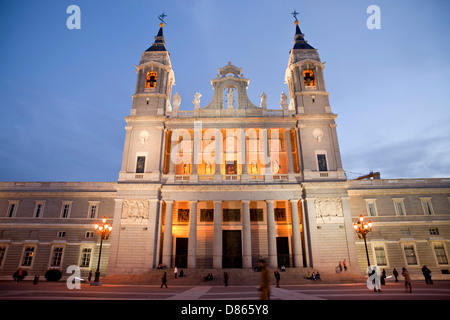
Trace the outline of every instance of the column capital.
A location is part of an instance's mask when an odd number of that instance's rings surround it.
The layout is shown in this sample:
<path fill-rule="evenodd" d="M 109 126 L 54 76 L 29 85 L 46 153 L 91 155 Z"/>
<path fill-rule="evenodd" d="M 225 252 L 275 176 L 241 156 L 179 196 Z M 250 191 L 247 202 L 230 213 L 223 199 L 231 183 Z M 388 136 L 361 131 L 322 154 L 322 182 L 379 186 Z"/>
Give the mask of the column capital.
<path fill-rule="evenodd" d="M 240 201 L 244 203 L 245 201 L 247 203 L 248 201 L 248 203 L 252 200 L 242 200 Z"/>
<path fill-rule="evenodd" d="M 292 203 L 298 203 L 299 199 L 290 199 L 288 200 Z"/>

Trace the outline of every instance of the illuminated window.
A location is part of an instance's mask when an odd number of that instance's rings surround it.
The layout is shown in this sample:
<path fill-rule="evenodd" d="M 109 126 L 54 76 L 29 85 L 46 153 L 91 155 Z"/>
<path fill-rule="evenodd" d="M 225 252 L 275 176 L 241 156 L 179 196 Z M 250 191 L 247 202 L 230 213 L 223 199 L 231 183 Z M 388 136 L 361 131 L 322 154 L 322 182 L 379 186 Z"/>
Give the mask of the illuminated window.
<path fill-rule="evenodd" d="M 313 71 L 311 70 L 304 70 L 303 73 L 303 75 L 305 87 L 315 87 L 316 85 L 315 76 Z"/>
<path fill-rule="evenodd" d="M 146 76 L 145 89 L 149 89 L 157 87 L 156 86 L 157 76 L 157 72 L 152 71 L 148 71 Z"/>

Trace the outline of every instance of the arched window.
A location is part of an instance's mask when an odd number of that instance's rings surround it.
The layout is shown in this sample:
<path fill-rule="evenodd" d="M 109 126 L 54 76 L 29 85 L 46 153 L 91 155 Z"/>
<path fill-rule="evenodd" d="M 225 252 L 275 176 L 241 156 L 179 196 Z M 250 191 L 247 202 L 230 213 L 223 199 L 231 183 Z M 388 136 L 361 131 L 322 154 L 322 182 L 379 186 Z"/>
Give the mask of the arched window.
<path fill-rule="evenodd" d="M 146 73 L 145 89 L 149 89 L 157 87 L 156 86 L 157 76 L 157 72 L 151 71 L 150 71 Z"/>
<path fill-rule="evenodd" d="M 303 73 L 305 87 L 315 87 L 316 85 L 315 76 L 313 70 L 304 70 Z"/>

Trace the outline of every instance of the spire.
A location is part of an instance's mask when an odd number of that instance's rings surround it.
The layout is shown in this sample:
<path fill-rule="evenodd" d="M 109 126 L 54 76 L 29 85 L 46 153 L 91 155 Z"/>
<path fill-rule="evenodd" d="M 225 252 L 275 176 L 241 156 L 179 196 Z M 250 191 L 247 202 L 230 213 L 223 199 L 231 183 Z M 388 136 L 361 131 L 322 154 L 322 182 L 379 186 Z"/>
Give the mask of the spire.
<path fill-rule="evenodd" d="M 294 39 L 295 44 L 294 45 L 293 49 L 314 49 L 311 45 L 310 46 L 304 38 L 304 34 L 301 32 L 297 18 L 296 17 L 295 23 L 296 27 L 296 31 Z"/>
<path fill-rule="evenodd" d="M 151 47 L 149 47 L 146 51 L 146 52 L 153 51 L 167 51 L 164 46 L 165 42 L 163 34 L 164 20 L 162 19 L 168 15 L 163 14 L 159 16 L 160 21 L 161 19 L 160 28 L 156 37 L 154 38 L 155 40 Z"/>

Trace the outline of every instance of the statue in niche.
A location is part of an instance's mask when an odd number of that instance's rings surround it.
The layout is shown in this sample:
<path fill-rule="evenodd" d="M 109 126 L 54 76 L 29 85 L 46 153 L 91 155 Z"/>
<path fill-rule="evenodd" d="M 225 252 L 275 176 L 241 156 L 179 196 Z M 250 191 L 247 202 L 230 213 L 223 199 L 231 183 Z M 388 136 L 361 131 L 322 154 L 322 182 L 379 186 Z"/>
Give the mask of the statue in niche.
<path fill-rule="evenodd" d="M 207 174 L 211 174 L 212 168 L 211 163 L 209 162 L 207 162 L 205 168 L 205 173 Z"/>
<path fill-rule="evenodd" d="M 283 92 L 282 92 L 280 101 L 280 105 L 283 110 L 287 110 L 288 106 L 287 99 L 287 95 Z"/>
<path fill-rule="evenodd" d="M 195 95 L 194 102 L 193 100 L 194 106 L 195 104 L 194 110 L 198 110 L 200 107 L 200 99 L 202 95 L 198 92 Z"/>
<path fill-rule="evenodd" d="M 263 109 L 267 109 L 267 95 L 263 92 L 260 96 L 261 100 L 260 105 L 262 108 Z"/>
<path fill-rule="evenodd" d="M 173 97 L 173 103 L 172 101 L 173 107 L 173 111 L 179 111 L 179 109 L 181 102 L 181 98 L 177 91 Z"/>
<path fill-rule="evenodd" d="M 258 174 L 258 170 L 257 163 L 256 161 L 252 161 L 251 166 L 251 171 L 250 169 L 251 174 Z"/>
<path fill-rule="evenodd" d="M 274 160 L 272 164 L 272 172 L 273 174 L 277 174 L 281 168 L 281 167 L 278 162 L 277 160 Z"/>
<path fill-rule="evenodd" d="M 234 109 L 233 105 L 234 101 L 234 92 L 233 88 L 228 88 L 227 97 L 227 109 Z"/>
<path fill-rule="evenodd" d="M 190 164 L 187 160 L 184 164 L 183 169 L 184 174 L 190 174 Z"/>

